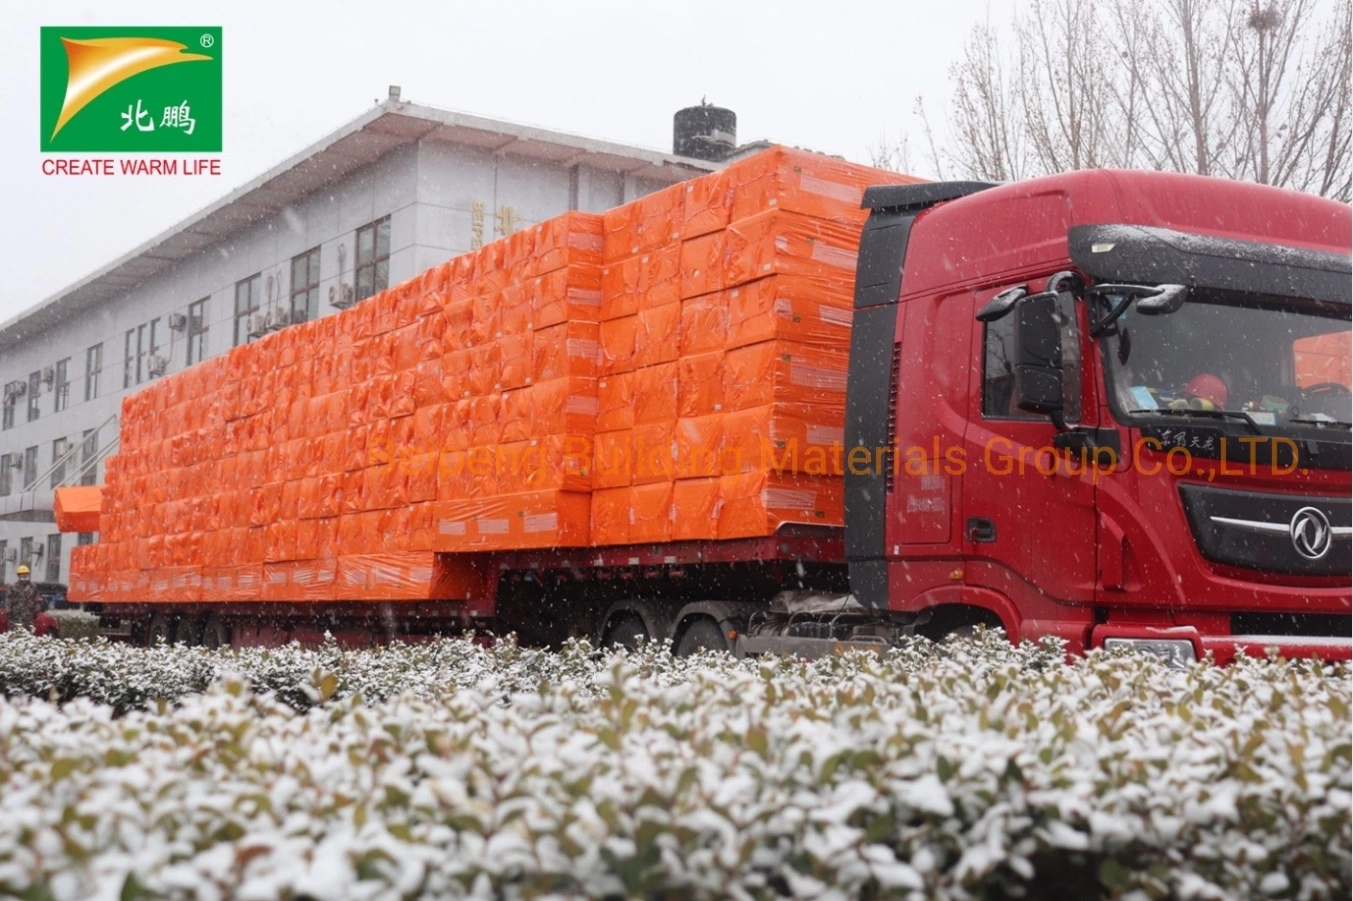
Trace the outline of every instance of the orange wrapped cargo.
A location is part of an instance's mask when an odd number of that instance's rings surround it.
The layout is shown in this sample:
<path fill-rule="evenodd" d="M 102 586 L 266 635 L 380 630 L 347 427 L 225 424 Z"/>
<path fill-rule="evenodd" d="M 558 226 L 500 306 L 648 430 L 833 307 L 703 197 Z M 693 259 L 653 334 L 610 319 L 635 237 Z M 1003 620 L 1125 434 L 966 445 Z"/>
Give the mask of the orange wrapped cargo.
<path fill-rule="evenodd" d="M 719 538 L 718 527 L 722 502 L 720 477 L 707 477 L 677 480 L 672 487 L 672 521 L 670 538 L 675 541 L 690 540 L 713 540 Z"/>
<path fill-rule="evenodd" d="M 54 514 L 58 530 L 65 532 L 97 532 L 99 528 L 99 520 L 102 497 L 102 489 L 97 486 L 79 486 L 56 488 L 54 502 Z"/>
<path fill-rule="evenodd" d="M 787 523 L 840 526 L 844 523 L 842 480 L 836 477 L 787 474 L 768 472 L 754 472 L 736 476 L 726 476 L 721 479 L 718 538 L 729 539 L 773 534 L 780 525 Z"/>
<path fill-rule="evenodd" d="M 439 501 L 433 511 L 437 528 L 435 546 L 438 551 L 505 550 L 586 545 L 589 528 L 590 493 L 547 490 L 508 495 L 500 494 L 489 498 Z"/>
<path fill-rule="evenodd" d="M 859 228 L 778 210 L 772 210 L 734 223 L 723 234 L 727 235 L 720 287 L 740 285 L 769 275 L 786 274 L 824 278 L 836 282 L 838 293 L 852 294 L 860 233 Z"/>
<path fill-rule="evenodd" d="M 780 147 L 776 147 L 733 164 L 726 170 L 733 183 L 730 218 L 735 222 L 772 208 L 852 224 L 858 232 L 867 217 L 867 211 L 861 209 L 864 191 L 870 185 L 910 183 L 922 180 L 851 163 L 817 154 Z"/>
<path fill-rule="evenodd" d="M 847 285 L 842 279 L 779 275 L 757 280 L 728 290 L 722 294 L 727 305 L 726 347 L 734 348 L 776 339 L 848 348 L 853 317 L 852 283 Z"/>
<path fill-rule="evenodd" d="M 799 404 L 775 404 L 726 413 L 724 417 L 725 438 L 724 442 L 725 458 L 738 472 L 772 470 L 844 477 L 843 458 L 843 409 L 838 406 Z"/>
<path fill-rule="evenodd" d="M 73 555 L 72 597 L 176 602 L 481 599 L 484 581 L 470 552 L 766 535 L 783 522 L 840 523 L 839 477 L 810 478 L 805 455 L 840 440 L 853 281 L 863 188 L 897 176 L 779 147 L 599 215 L 572 212 L 478 248 L 329 317 L 292 326 L 152 385 L 123 401 L 120 451 L 107 460 L 103 500 L 61 492 L 55 505 L 63 527 L 100 532 L 101 546 Z M 1326 372 L 1338 354 L 1316 345 L 1303 349 L 1308 371 Z M 781 464 L 792 448 L 801 462 Z"/>
<path fill-rule="evenodd" d="M 727 351 L 724 363 L 724 396 L 727 410 L 740 410 L 773 403 L 802 403 L 844 409 L 849 350 L 798 344 L 791 342 L 773 341 Z"/>
<path fill-rule="evenodd" d="M 604 232 L 603 253 L 605 261 L 616 260 L 658 248 L 681 239 L 685 200 L 685 185 L 680 183 L 646 195 L 602 214 Z"/>

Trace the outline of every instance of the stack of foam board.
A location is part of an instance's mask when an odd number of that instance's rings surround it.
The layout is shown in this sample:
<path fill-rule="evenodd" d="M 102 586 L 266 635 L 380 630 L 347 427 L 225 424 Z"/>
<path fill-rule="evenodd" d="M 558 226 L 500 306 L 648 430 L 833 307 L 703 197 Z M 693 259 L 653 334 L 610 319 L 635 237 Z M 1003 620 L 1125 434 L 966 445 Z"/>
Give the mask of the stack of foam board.
<path fill-rule="evenodd" d="M 898 175 L 779 147 L 731 165 L 728 169 L 650 195 L 605 213 L 601 354 L 591 535 L 594 545 L 766 536 L 788 521 L 839 526 L 843 519 L 840 461 L 855 263 L 865 212 L 859 207 L 866 186 L 903 180 Z"/>
<path fill-rule="evenodd" d="M 108 460 L 99 522 L 100 544 L 75 549 L 73 600 L 252 601 L 464 599 L 483 592 L 483 552 L 771 535 L 783 523 L 842 523 L 840 460 L 853 284 L 865 186 L 901 180 L 901 176 L 778 147 L 599 215 L 569 213 L 466 254 L 335 315 L 283 329 L 155 384 L 124 401 L 119 454 Z"/>

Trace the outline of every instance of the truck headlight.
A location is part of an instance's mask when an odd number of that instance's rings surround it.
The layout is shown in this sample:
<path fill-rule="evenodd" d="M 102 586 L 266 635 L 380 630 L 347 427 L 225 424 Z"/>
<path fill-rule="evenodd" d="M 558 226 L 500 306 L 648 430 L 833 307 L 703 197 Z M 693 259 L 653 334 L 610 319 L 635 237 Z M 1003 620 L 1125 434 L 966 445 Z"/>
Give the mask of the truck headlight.
<path fill-rule="evenodd" d="M 1152 639 L 1136 638 L 1114 638 L 1105 638 L 1103 645 L 1106 650 L 1124 648 L 1150 654 L 1157 657 L 1172 668 L 1182 669 L 1197 661 L 1193 642 L 1187 640 Z"/>

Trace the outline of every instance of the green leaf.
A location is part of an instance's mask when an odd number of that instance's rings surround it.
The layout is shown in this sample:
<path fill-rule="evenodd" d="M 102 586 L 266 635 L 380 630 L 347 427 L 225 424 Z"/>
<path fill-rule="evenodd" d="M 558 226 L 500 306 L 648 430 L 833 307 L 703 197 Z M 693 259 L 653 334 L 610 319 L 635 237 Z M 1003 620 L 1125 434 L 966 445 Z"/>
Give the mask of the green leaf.
<path fill-rule="evenodd" d="M 1098 874 L 1100 883 L 1111 891 L 1121 892 L 1130 884 L 1132 873 L 1113 857 L 1104 859 L 1100 865 Z"/>
<path fill-rule="evenodd" d="M 53 782 L 59 782 L 67 777 L 79 767 L 80 761 L 75 758 L 60 758 L 53 762 L 51 769 L 51 778 Z"/>

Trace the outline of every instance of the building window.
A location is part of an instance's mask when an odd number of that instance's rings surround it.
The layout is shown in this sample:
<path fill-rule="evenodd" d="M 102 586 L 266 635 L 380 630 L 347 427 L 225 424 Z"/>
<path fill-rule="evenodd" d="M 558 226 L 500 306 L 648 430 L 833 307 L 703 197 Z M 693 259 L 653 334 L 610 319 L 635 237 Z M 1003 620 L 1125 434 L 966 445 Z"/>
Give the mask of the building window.
<path fill-rule="evenodd" d="M 97 430 L 91 429 L 83 431 L 83 443 L 81 455 L 82 470 L 78 484 L 86 486 L 97 484 L 98 467 L 96 463 L 92 463 L 98 452 Z"/>
<path fill-rule="evenodd" d="M 27 392 L 28 400 L 28 407 L 27 420 L 30 422 L 37 420 L 40 414 L 39 403 L 39 396 L 41 380 L 41 372 L 37 371 L 30 374 Z"/>
<path fill-rule="evenodd" d="M 56 583 L 60 581 L 61 571 L 61 551 L 62 537 L 61 533 L 53 533 L 48 536 L 46 556 L 46 581 Z"/>
<path fill-rule="evenodd" d="M 320 248 L 316 247 L 293 258 L 291 266 L 291 323 L 308 321 L 317 317 L 318 310 L 320 271 Z"/>
<path fill-rule="evenodd" d="M 208 313 L 207 309 L 209 298 L 204 298 L 188 306 L 187 362 L 189 366 L 204 360 L 207 348 L 208 318 Z"/>
<path fill-rule="evenodd" d="M 15 417 L 15 412 L 17 405 L 17 397 L 11 395 L 5 398 L 0 416 L 2 419 L 2 428 L 5 430 L 11 429 L 14 425 Z"/>
<path fill-rule="evenodd" d="M 10 495 L 12 491 L 12 468 L 11 464 L 12 456 L 8 454 L 0 455 L 0 497 L 5 497 Z"/>
<path fill-rule="evenodd" d="M 359 301 L 388 288 L 390 244 L 390 217 L 386 216 L 358 229 L 356 235 L 356 248 L 355 297 Z"/>
<path fill-rule="evenodd" d="M 53 583 L 60 583 L 61 575 L 62 551 L 62 533 L 53 533 L 48 535 L 46 555 L 46 581 Z"/>
<path fill-rule="evenodd" d="M 7 567 L 6 557 L 8 549 L 8 540 L 0 540 L 0 583 L 6 582 L 6 565 Z"/>
<path fill-rule="evenodd" d="M 20 541 L 18 560 L 18 565 L 31 565 L 33 539 L 30 537 L 22 537 Z"/>
<path fill-rule="evenodd" d="M 125 335 L 124 378 L 124 389 L 130 388 L 134 383 L 134 376 L 137 357 L 136 350 L 136 329 L 129 329 Z"/>
<path fill-rule="evenodd" d="M 53 467 L 50 478 L 50 488 L 55 489 L 64 482 L 66 470 L 66 461 L 61 459 L 69 449 L 65 438 L 58 438 L 52 442 L 52 461 Z"/>
<path fill-rule="evenodd" d="M 103 343 L 88 347 L 86 354 L 86 374 L 84 400 L 89 401 L 98 396 L 100 389 L 100 380 L 103 361 Z"/>
<path fill-rule="evenodd" d="M 77 534 L 77 546 L 88 546 L 94 544 L 95 533 L 91 532 L 81 532 Z"/>
<path fill-rule="evenodd" d="M 138 349 L 139 355 L 137 369 L 137 383 L 153 378 L 153 359 L 158 353 L 158 329 L 160 320 L 158 317 L 138 327 Z"/>
<path fill-rule="evenodd" d="M 69 405 L 70 388 L 68 374 L 70 358 L 66 358 L 57 362 L 55 366 L 54 399 L 54 412 L 59 413 L 66 409 Z"/>
<path fill-rule="evenodd" d="M 129 388 L 134 384 L 139 384 L 151 377 L 151 362 L 158 349 L 158 331 L 160 319 L 158 317 L 125 333 L 124 388 Z"/>
<path fill-rule="evenodd" d="M 33 487 L 37 477 L 38 446 L 33 446 L 26 449 L 24 454 L 22 486 L 23 490 L 27 490 Z"/>
<path fill-rule="evenodd" d="M 261 274 L 256 274 L 237 283 L 235 287 L 234 310 L 234 347 L 254 340 L 249 336 L 248 321 L 251 315 L 259 311 L 261 300 Z"/>

